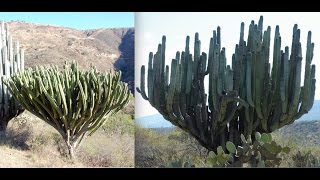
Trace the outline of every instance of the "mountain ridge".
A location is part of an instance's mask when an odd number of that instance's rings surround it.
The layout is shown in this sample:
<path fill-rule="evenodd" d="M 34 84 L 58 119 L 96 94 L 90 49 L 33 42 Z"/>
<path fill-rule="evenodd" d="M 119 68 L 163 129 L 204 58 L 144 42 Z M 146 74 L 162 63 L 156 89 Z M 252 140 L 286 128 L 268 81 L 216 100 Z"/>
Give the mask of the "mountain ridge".
<path fill-rule="evenodd" d="M 6 23 L 8 23 L 10 31 L 14 41 L 19 40 L 21 48 L 25 49 L 25 67 L 33 67 L 37 65 L 56 65 L 60 68 L 62 67 L 65 61 L 77 61 L 81 69 L 89 69 L 91 65 L 94 65 L 97 69 L 99 71 L 105 72 L 109 70 L 117 70 L 124 71 L 122 79 L 124 82 L 128 83 L 132 93 L 134 85 L 133 86 L 134 52 L 134 38 L 134 28 L 103 28 L 83 30 L 62 26 L 57 26 L 46 24 L 31 23 L 22 21 L 11 21 Z M 130 53 L 121 51 L 120 45 L 125 46 Z M 121 68 L 115 66 L 116 62 L 121 60 Z M 126 55 L 126 59 L 118 59 L 124 54 Z"/>
<path fill-rule="evenodd" d="M 136 118 L 136 123 L 140 126 L 146 128 L 156 128 L 167 127 L 171 127 L 173 126 L 169 121 L 165 120 L 161 114 L 154 114 L 152 115 L 144 116 Z M 315 100 L 312 108 L 308 113 L 304 115 L 299 119 L 294 122 L 295 123 L 299 122 L 312 121 L 320 121 L 320 100 Z"/>

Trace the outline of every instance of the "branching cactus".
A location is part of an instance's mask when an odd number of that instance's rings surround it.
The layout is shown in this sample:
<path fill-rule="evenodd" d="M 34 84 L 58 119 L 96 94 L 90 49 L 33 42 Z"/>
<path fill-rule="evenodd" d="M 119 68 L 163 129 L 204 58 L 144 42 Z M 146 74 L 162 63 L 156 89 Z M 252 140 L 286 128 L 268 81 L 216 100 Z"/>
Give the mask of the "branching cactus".
<path fill-rule="evenodd" d="M 121 74 L 117 72 L 115 73 L 99 73 L 94 67 L 89 71 L 82 71 L 78 69 L 78 66 L 75 62 L 70 65 L 66 63 L 63 70 L 59 71 L 57 67 L 37 67 L 33 69 L 30 68 L 13 76 L 4 82 L 9 88 L 15 99 L 21 103 L 23 107 L 46 122 L 57 130 L 66 142 L 71 159 L 75 157 L 75 151 L 80 144 L 82 140 L 86 135 L 90 135 L 106 122 L 108 116 L 112 115 L 124 107 L 129 102 L 129 91 L 127 86 L 120 81 Z"/>
<path fill-rule="evenodd" d="M 141 67 L 140 87 L 136 90 L 170 122 L 191 134 L 205 147 L 209 150 L 215 151 L 219 145 L 225 150 L 226 141 L 232 141 L 236 146 L 241 145 L 240 133 L 247 137 L 252 136 L 256 132 L 271 132 L 283 126 L 291 123 L 309 111 L 313 104 L 315 89 L 315 65 L 311 65 L 314 45 L 311 41 L 311 32 L 308 33 L 304 86 L 300 88 L 301 78 L 301 64 L 302 58 L 300 38 L 300 31 L 295 24 L 293 31 L 293 36 L 291 53 L 289 57 L 289 48 L 285 46 L 285 51 L 281 50 L 281 39 L 278 26 L 276 27 L 272 70 L 270 71 L 269 57 L 271 28 L 269 27 L 263 32 L 263 20 L 261 16 L 258 25 L 251 21 L 247 43 L 244 39 L 244 23 L 241 23 L 240 40 L 235 49 L 235 53 L 232 58 L 232 66 L 226 64 L 225 48 L 221 48 L 221 32 L 220 27 L 213 31 L 208 54 L 200 51 L 201 44 L 198 33 L 195 34 L 194 51 L 192 56 L 189 47 L 189 35 L 186 39 L 186 46 L 184 51 L 176 53 L 176 57 L 171 62 L 171 67 L 165 64 L 166 37 L 164 36 L 156 54 L 150 53 L 146 81 L 145 77 L 146 70 L 145 65 Z M 205 75 L 209 75 L 208 93 L 205 92 L 204 79 Z"/>
<path fill-rule="evenodd" d="M 7 24 L 2 21 L 0 28 L 0 49 L 1 53 L 0 58 L 0 137 L 4 137 L 5 135 L 7 125 L 10 120 L 14 117 L 21 113 L 23 110 L 22 106 L 16 101 L 14 99 L 11 94 L 3 83 L 3 79 L 5 79 L 15 73 L 20 71 L 24 69 L 24 50 L 19 48 L 19 41 L 13 42 L 12 37 L 9 32 L 9 28 L 8 24 Z"/>
<path fill-rule="evenodd" d="M 226 138 L 227 125 L 234 117 L 237 110 L 248 104 L 237 97 L 237 92 L 233 91 L 233 74 L 230 66 L 226 66 L 225 49 L 220 46 L 220 27 L 214 32 L 210 42 L 209 56 L 205 53 L 200 54 L 200 45 L 199 34 L 196 32 L 194 48 L 194 56 L 190 53 L 189 46 L 190 37 L 187 37 L 185 51 L 176 53 L 176 58 L 171 61 L 171 72 L 169 77 L 169 65 L 165 66 L 165 49 L 166 37 L 164 36 L 162 40 L 162 44 L 159 44 L 157 53 L 154 55 L 150 53 L 149 58 L 147 84 L 148 82 L 148 97 L 145 88 L 145 67 L 141 66 L 141 88 L 136 90 L 141 93 L 142 97 L 150 102 L 150 104 L 154 107 L 168 120 L 173 124 L 190 133 L 204 146 L 210 150 L 214 150 L 221 144 L 225 144 Z M 209 101 L 204 87 L 204 79 L 205 75 L 209 75 L 210 82 Z"/>
<path fill-rule="evenodd" d="M 235 119 L 230 124 L 239 124 L 240 128 L 240 132 L 247 136 L 255 132 L 271 132 L 284 126 L 292 123 L 310 110 L 313 105 L 315 92 L 315 65 L 311 65 L 313 57 L 314 44 L 311 41 L 311 32 L 309 31 L 307 37 L 307 44 L 306 49 L 304 82 L 301 88 L 302 53 L 300 39 L 300 29 L 294 24 L 292 41 L 291 54 L 288 46 L 281 50 L 281 39 L 279 26 L 276 27 L 275 32 L 273 50 L 273 59 L 271 73 L 269 60 L 271 27 L 270 26 L 263 32 L 263 19 L 261 16 L 258 25 L 251 21 L 247 42 L 243 39 L 244 29 L 244 23 L 241 24 L 241 33 L 239 42 L 236 46 L 232 65 L 234 70 L 234 77 L 240 77 L 234 81 L 236 90 L 240 93 L 240 98 L 249 103 L 249 108 L 239 110 L 239 121 Z M 230 141 L 234 141 L 231 137 Z"/>

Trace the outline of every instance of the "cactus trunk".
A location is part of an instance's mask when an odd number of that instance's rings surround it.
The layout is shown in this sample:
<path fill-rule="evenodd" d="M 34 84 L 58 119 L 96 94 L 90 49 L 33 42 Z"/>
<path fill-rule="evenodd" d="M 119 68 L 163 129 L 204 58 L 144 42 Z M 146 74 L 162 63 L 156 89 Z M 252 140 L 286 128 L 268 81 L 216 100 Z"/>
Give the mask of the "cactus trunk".
<path fill-rule="evenodd" d="M 9 124 L 5 121 L 0 121 L 0 139 L 5 139 L 6 137 L 6 132 L 7 124 Z"/>
<path fill-rule="evenodd" d="M 19 46 L 19 42 L 13 42 L 12 37 L 10 33 L 8 24 L 2 21 L 0 28 L 0 134 L 5 137 L 6 132 L 6 128 L 9 121 L 16 116 L 23 112 L 22 106 L 16 101 L 15 101 L 13 97 L 3 82 L 3 80 L 18 72 L 22 71 L 24 67 L 24 52 Z"/>
<path fill-rule="evenodd" d="M 69 139 L 71 138 L 69 136 L 66 141 L 66 143 L 68 150 L 69 155 L 72 160 L 75 160 L 76 156 L 76 152 L 75 143 Z"/>

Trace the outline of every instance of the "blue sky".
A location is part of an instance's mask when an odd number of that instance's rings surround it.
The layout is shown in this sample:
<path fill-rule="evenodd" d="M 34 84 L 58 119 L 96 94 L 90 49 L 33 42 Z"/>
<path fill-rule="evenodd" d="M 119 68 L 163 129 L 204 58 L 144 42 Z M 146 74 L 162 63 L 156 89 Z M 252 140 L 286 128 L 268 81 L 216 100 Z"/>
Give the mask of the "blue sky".
<path fill-rule="evenodd" d="M 128 27 L 134 27 L 134 12 L 0 12 L 0 20 L 10 21 L 13 20 L 17 20 L 29 22 L 33 23 L 54 25 L 63 26 L 84 30 L 85 29 L 107 28 Z"/>

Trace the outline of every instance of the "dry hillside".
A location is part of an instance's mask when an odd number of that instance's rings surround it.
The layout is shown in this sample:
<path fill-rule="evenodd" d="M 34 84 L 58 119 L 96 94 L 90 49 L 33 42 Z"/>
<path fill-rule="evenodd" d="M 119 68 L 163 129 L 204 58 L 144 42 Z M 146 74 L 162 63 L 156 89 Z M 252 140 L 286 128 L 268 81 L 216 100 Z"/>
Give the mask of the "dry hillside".
<path fill-rule="evenodd" d="M 123 73 L 123 80 L 133 86 L 134 52 L 134 28 L 108 28 L 88 30 L 79 30 L 66 27 L 37 24 L 28 23 L 19 21 L 12 21 L 14 22 L 9 22 L 10 30 L 14 40 L 19 40 L 21 45 L 25 50 L 25 63 L 26 67 L 30 67 L 38 65 L 57 65 L 61 67 L 65 61 L 77 60 L 81 68 L 89 68 L 92 63 L 99 71 L 106 71 L 110 69 L 120 69 Z"/>
<path fill-rule="evenodd" d="M 99 128 L 97 132 L 91 136 L 85 139 L 78 152 L 76 161 L 71 161 L 67 158 L 66 145 L 56 130 L 43 121 L 26 111 L 10 121 L 7 129 L 6 138 L 0 140 L 0 167 L 134 167 L 134 123 L 133 119 L 134 113 L 134 99 L 131 97 L 131 101 L 124 110 L 110 117 L 105 125 Z M 129 83 L 133 89 L 134 49 L 134 28 L 128 28 L 80 30 L 63 27 L 20 22 L 9 22 L 10 31 L 14 41 L 19 40 L 21 45 L 25 50 L 25 67 L 32 67 L 38 65 L 56 65 L 60 67 L 67 61 L 76 60 L 81 68 L 88 69 L 92 63 L 98 70 L 104 72 L 114 68 L 123 71 L 123 76 L 122 80 Z"/>

